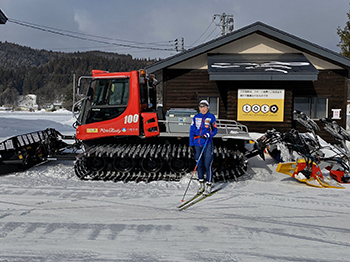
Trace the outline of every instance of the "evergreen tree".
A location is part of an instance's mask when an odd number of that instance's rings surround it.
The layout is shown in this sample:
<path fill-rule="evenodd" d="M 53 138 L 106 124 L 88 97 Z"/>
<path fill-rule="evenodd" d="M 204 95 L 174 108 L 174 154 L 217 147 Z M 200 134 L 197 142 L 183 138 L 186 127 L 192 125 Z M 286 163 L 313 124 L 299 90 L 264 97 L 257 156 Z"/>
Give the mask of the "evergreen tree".
<path fill-rule="evenodd" d="M 350 58 L 350 10 L 347 14 L 348 20 L 343 30 L 339 26 L 337 29 L 337 33 L 340 38 L 340 41 L 338 45 L 341 49 L 341 50 L 340 54 Z"/>
<path fill-rule="evenodd" d="M 77 80 L 79 76 L 91 74 L 91 70 L 96 69 L 114 72 L 137 70 L 153 62 L 145 59 L 135 59 L 130 55 L 124 55 L 97 51 L 69 53 L 55 52 L 43 50 L 37 50 L 15 44 L 5 42 L 5 43 L 0 42 L 0 106 L 6 104 L 15 104 L 19 95 L 33 94 L 37 95 L 37 102 L 39 106 L 43 107 L 48 103 L 62 102 L 66 106 L 71 107 L 72 103 L 72 73 L 76 75 Z"/>

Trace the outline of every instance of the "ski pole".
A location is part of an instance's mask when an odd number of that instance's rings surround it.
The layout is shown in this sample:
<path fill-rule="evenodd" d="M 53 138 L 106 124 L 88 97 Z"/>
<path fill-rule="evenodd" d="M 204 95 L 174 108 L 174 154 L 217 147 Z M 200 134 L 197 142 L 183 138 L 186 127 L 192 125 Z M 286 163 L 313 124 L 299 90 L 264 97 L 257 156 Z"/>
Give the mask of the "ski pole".
<path fill-rule="evenodd" d="M 189 182 L 185 191 L 182 199 L 181 202 L 183 202 L 186 194 L 188 190 L 194 174 L 198 166 L 199 162 L 201 158 L 205 148 L 207 144 L 208 139 L 206 139 L 206 141 L 201 152 L 199 157 L 196 163 L 196 165 L 192 174 Z"/>

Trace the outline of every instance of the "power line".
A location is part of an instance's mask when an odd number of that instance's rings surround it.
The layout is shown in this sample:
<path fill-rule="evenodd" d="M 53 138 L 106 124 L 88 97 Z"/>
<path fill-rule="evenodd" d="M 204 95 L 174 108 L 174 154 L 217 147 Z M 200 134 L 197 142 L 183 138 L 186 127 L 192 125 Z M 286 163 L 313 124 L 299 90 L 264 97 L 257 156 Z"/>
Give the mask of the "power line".
<path fill-rule="evenodd" d="M 211 22 L 204 32 L 201 35 L 190 47 L 192 47 L 208 30 L 213 23 L 215 23 L 216 26 L 220 26 L 221 28 L 221 35 L 224 35 L 233 31 L 233 25 L 234 21 L 233 19 L 233 15 L 228 15 L 224 13 L 220 15 L 218 14 L 214 14 Z M 217 27 L 215 27 L 211 32 L 202 42 L 203 43 L 213 34 Z M 220 33 L 215 36 L 216 39 L 218 37 Z M 221 18 L 219 20 L 219 22 L 217 22 L 217 18 Z"/>
<path fill-rule="evenodd" d="M 202 42 L 203 43 L 212 35 L 217 28 L 216 26 L 212 31 Z"/>
<path fill-rule="evenodd" d="M 163 48 L 152 46 L 139 46 L 135 44 L 150 45 L 159 45 L 163 42 L 149 43 L 142 43 L 140 42 L 109 38 L 105 37 L 100 37 L 98 36 L 75 32 L 67 30 L 60 29 L 44 26 L 22 21 L 9 18 L 8 21 L 16 24 L 34 29 L 54 34 L 67 37 L 88 41 L 105 44 L 108 45 L 112 45 L 127 48 L 143 49 L 163 51 L 174 51 L 174 48 Z M 135 45 L 112 42 L 103 41 L 98 39 L 92 39 L 97 38 L 116 41 L 123 41 L 125 42 L 134 43 Z M 170 43 L 173 41 L 168 41 L 165 43 Z M 162 45 L 165 46 L 170 46 L 168 45 Z"/>
<path fill-rule="evenodd" d="M 211 21 L 211 23 L 209 25 L 197 40 L 193 43 L 192 44 L 190 47 L 194 46 L 194 45 L 198 40 L 199 42 L 199 40 L 207 31 L 213 23 L 213 21 Z"/>
<path fill-rule="evenodd" d="M 220 32 L 213 38 L 218 38 L 219 36 L 220 34 L 221 36 L 221 32 Z"/>
<path fill-rule="evenodd" d="M 156 45 L 160 45 L 167 46 L 169 46 L 164 44 L 173 42 L 173 40 L 167 41 L 163 41 L 151 43 L 146 43 L 134 41 L 119 39 L 101 36 L 84 33 L 76 32 L 68 30 L 51 27 L 45 26 L 46 25 L 41 25 L 29 22 L 22 21 L 14 19 L 10 19 L 13 21 L 11 22 L 16 22 L 25 24 L 33 26 L 45 28 L 58 31 L 66 32 L 78 35 L 87 36 L 102 39 L 117 41 L 131 43 L 137 44 Z"/>

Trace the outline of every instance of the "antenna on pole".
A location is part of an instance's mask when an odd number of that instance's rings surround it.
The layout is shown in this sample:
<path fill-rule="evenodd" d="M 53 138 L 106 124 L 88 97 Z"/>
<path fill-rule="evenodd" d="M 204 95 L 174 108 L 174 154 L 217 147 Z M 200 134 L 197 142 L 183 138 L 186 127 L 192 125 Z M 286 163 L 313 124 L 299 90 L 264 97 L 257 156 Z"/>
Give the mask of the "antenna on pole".
<path fill-rule="evenodd" d="M 214 22 L 216 26 L 220 26 L 221 28 L 221 34 L 222 36 L 228 34 L 226 33 L 231 33 L 234 29 L 234 24 L 233 15 L 228 15 L 224 13 L 220 14 L 214 14 L 213 17 L 213 22 Z"/>

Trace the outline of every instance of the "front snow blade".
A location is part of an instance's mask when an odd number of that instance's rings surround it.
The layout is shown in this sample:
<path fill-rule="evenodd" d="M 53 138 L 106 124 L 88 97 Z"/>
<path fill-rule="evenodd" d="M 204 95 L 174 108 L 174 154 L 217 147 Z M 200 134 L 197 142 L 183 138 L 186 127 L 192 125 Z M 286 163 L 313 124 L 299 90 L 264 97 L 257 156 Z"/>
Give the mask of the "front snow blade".
<path fill-rule="evenodd" d="M 281 173 L 286 174 L 293 177 L 299 172 L 299 170 L 298 166 L 296 162 L 288 162 L 286 163 L 279 163 L 276 169 L 277 172 Z M 304 182 L 303 180 L 302 182 Z"/>
<path fill-rule="evenodd" d="M 18 171 L 22 171 L 47 160 L 48 157 L 57 153 L 61 149 L 68 145 L 60 139 L 64 136 L 54 129 L 47 129 L 42 131 L 38 131 L 22 135 L 12 137 L 0 143 L 0 174 L 5 174 Z"/>
<path fill-rule="evenodd" d="M 306 182 L 306 180 L 312 177 L 315 179 L 317 178 L 315 177 L 319 177 L 323 178 L 323 176 L 319 167 L 315 162 L 309 160 L 303 159 L 298 159 L 297 162 L 295 162 L 279 163 L 276 169 L 277 172 L 286 174 L 300 181 L 301 182 Z"/>

